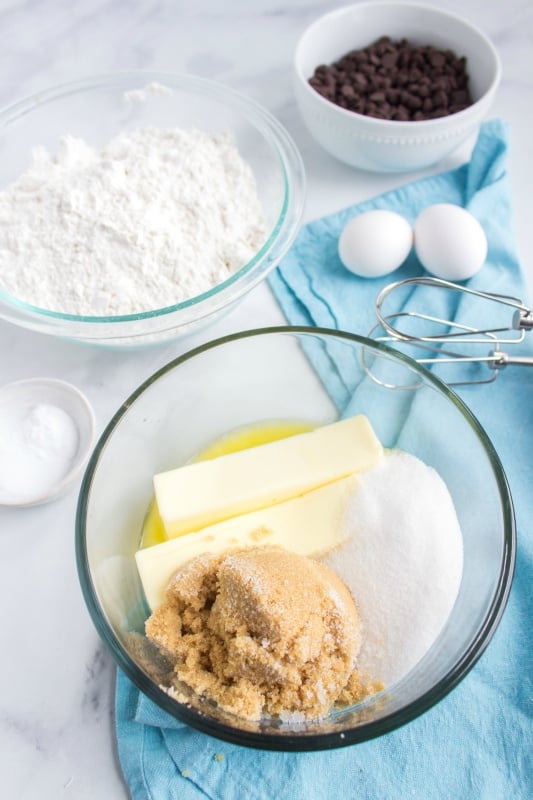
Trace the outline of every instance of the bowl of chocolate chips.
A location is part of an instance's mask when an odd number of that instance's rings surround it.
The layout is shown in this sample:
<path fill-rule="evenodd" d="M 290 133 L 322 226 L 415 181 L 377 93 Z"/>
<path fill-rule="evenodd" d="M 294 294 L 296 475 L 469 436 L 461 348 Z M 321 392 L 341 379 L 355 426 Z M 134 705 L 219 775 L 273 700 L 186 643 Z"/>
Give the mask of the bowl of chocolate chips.
<path fill-rule="evenodd" d="M 294 61 L 294 81 L 296 98 L 303 120 L 314 139 L 331 155 L 352 166 L 375 172 L 406 172 L 435 164 L 474 134 L 491 105 L 501 78 L 501 65 L 497 51 L 486 35 L 466 20 L 431 6 L 390 2 L 363 2 L 335 10 L 316 20 L 304 32 L 297 45 Z"/>

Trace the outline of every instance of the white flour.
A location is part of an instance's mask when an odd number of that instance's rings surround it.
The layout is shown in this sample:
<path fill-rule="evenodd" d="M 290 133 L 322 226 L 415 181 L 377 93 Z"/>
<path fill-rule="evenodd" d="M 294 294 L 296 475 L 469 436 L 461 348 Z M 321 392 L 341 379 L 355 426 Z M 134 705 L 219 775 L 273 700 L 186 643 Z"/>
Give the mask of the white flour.
<path fill-rule="evenodd" d="M 123 100 L 127 103 L 144 103 L 151 96 L 159 95 L 160 96 L 170 96 L 174 93 L 170 88 L 157 82 L 152 82 L 142 89 L 126 91 L 123 95 Z"/>
<path fill-rule="evenodd" d="M 196 130 L 144 128 L 117 136 L 103 150 L 95 150 L 82 140 L 68 135 L 62 138 L 56 155 L 36 147 L 30 168 L 0 195 L 0 288 L 18 299 L 40 307 L 66 313 L 101 316 L 132 313 L 169 306 L 208 290 L 225 279 L 250 260 L 265 240 L 265 226 L 252 171 L 239 155 L 230 133 L 210 134 Z"/>
<path fill-rule="evenodd" d="M 456 599 L 462 575 L 463 561 L 462 535 L 451 497 L 445 484 L 436 471 L 408 453 L 394 452 L 388 456 L 384 463 L 360 476 L 360 486 L 349 501 L 345 521 L 351 538 L 322 559 L 346 582 L 358 605 L 362 627 L 362 643 L 358 666 L 359 670 L 389 686 L 412 669 L 429 649 L 445 625 Z"/>

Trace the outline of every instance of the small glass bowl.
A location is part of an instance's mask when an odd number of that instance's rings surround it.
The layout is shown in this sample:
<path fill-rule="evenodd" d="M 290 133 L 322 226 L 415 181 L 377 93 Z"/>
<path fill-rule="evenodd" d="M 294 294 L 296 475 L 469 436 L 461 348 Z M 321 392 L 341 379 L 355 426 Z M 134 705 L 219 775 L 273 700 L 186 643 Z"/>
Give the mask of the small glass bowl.
<path fill-rule="evenodd" d="M 89 401 L 81 391 L 71 384 L 62 380 L 51 378 L 31 378 L 6 384 L 0 387 L 0 414 L 7 413 L 11 419 L 13 410 L 29 409 L 44 404 L 53 406 L 66 413 L 74 425 L 77 437 L 76 449 L 63 474 L 45 488 L 40 487 L 32 493 L 27 486 L 22 496 L 13 495 L 0 489 L 0 506 L 26 507 L 48 503 L 64 494 L 80 476 L 92 450 L 95 434 L 95 416 Z"/>
<path fill-rule="evenodd" d="M 67 134 L 81 137 L 94 147 L 103 147 L 118 133 L 146 126 L 192 128 L 214 133 L 229 130 L 234 136 L 240 154 L 252 169 L 266 220 L 267 234 L 265 243 L 252 259 L 226 280 L 210 290 L 179 303 L 137 314 L 110 316 L 83 316 L 46 310 L 26 303 L 0 290 L 0 317 L 32 330 L 96 344 L 123 347 L 154 343 L 191 333 L 217 319 L 265 277 L 279 262 L 290 246 L 296 234 L 302 213 L 305 193 L 305 176 L 302 161 L 296 146 L 282 125 L 257 103 L 218 83 L 196 77 L 143 71 L 103 75 L 63 85 L 41 92 L 0 111 L 0 189 L 8 186 L 28 167 L 33 147 L 42 145 L 52 152 L 56 151 L 60 138 Z M 155 85 L 171 91 L 144 90 Z"/>
<path fill-rule="evenodd" d="M 440 701 L 472 668 L 488 644 L 498 624 L 510 589 L 515 557 L 515 532 L 512 502 L 502 466 L 483 428 L 453 391 L 416 362 L 376 342 L 351 334 L 304 327 L 284 327 L 250 331 L 213 341 L 174 360 L 142 384 L 116 413 L 104 432 L 89 463 L 79 497 L 76 526 L 77 563 L 82 590 L 95 626 L 121 669 L 145 695 L 177 719 L 221 739 L 256 748 L 289 751 L 320 750 L 361 742 L 388 732 L 412 720 Z M 144 516 L 152 497 L 154 473 L 184 464 L 213 441 L 235 429 L 264 421 L 283 420 L 325 424 L 355 413 L 366 413 L 385 447 L 400 447 L 436 469 L 444 480 L 454 501 L 463 535 L 464 567 L 459 593 L 447 623 L 427 654 L 406 676 L 380 694 L 348 708 L 336 710 L 318 722 L 277 725 L 268 721 L 246 722 L 191 695 L 187 702 L 178 702 L 159 688 L 156 663 L 138 645 L 148 613 L 133 556 L 139 545 Z"/>

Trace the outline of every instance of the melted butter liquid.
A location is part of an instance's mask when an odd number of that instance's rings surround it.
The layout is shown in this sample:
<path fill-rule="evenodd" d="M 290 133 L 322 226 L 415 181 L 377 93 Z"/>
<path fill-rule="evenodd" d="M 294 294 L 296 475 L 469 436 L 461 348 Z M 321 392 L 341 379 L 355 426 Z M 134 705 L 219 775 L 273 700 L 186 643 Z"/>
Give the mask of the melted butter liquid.
<path fill-rule="evenodd" d="M 313 430 L 316 426 L 308 422 L 282 421 L 269 421 L 234 430 L 216 439 L 193 458 L 190 463 L 210 459 L 295 435 Z M 168 540 L 154 499 L 148 509 L 143 523 L 140 547 L 145 548 Z"/>

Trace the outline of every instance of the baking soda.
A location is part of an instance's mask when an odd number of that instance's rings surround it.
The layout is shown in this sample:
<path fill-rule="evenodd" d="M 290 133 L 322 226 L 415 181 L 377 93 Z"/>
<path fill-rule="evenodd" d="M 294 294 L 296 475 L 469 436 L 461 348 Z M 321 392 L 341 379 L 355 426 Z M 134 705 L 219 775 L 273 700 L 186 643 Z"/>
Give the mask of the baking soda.
<path fill-rule="evenodd" d="M 67 473 L 77 452 L 78 442 L 78 432 L 72 419 L 65 410 L 50 404 L 30 404 L 3 407 L 0 416 L 0 497 L 3 502 L 20 503 L 43 497 L 60 482 Z"/>
<path fill-rule="evenodd" d="M 349 539 L 322 559 L 347 584 L 358 606 L 362 628 L 362 644 L 358 662 L 359 672 L 390 686 L 411 670 L 431 647 L 447 621 L 459 591 L 463 565 L 462 535 L 452 499 L 444 482 L 435 470 L 408 453 L 393 451 L 381 465 L 361 475 L 358 489 L 349 500 L 344 521 Z"/>

